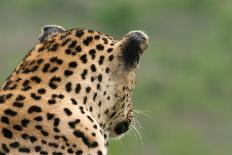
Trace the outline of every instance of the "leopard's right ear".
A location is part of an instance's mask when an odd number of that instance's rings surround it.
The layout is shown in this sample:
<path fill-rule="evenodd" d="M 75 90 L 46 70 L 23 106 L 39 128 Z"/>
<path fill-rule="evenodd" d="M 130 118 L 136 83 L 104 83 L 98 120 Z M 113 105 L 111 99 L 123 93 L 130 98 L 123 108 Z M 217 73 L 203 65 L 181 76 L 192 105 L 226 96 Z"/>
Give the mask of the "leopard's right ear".
<path fill-rule="evenodd" d="M 62 27 L 57 25 L 47 25 L 41 29 L 42 32 L 41 33 L 38 39 L 39 39 L 40 43 L 42 43 L 50 38 L 56 34 L 60 32 L 64 32 L 66 30 Z"/>

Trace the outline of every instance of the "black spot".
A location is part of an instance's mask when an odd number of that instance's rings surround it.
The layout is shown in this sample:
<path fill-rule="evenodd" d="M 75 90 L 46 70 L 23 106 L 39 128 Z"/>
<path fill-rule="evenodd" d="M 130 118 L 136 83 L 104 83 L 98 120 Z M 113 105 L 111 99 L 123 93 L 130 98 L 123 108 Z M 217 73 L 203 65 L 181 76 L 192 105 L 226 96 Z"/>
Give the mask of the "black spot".
<path fill-rule="evenodd" d="M 83 151 L 81 150 L 77 150 L 76 153 L 76 155 L 82 155 L 83 153 Z"/>
<path fill-rule="evenodd" d="M 67 70 L 65 70 L 64 73 L 65 76 L 67 77 L 73 74 L 73 71 Z"/>
<path fill-rule="evenodd" d="M 69 151 L 67 152 L 72 154 L 74 151 L 73 150 L 69 148 L 68 150 Z"/>
<path fill-rule="evenodd" d="M 22 138 L 26 140 L 30 138 L 31 137 L 27 134 L 25 133 L 21 135 Z"/>
<path fill-rule="evenodd" d="M 77 30 L 76 32 L 76 36 L 80 38 L 80 37 L 84 35 L 84 34 L 83 30 Z"/>
<path fill-rule="evenodd" d="M 19 142 L 16 141 L 11 143 L 8 145 L 12 148 L 18 148 L 20 146 Z"/>
<path fill-rule="evenodd" d="M 37 76 L 33 76 L 32 75 L 31 80 L 37 83 L 40 83 L 41 82 L 41 78 L 40 78 Z"/>
<path fill-rule="evenodd" d="M 96 72 L 96 68 L 94 64 L 92 64 L 91 67 L 92 72 Z"/>
<path fill-rule="evenodd" d="M 76 100 L 72 98 L 71 97 L 71 101 L 73 105 L 77 105 L 78 104 Z"/>
<path fill-rule="evenodd" d="M 49 102 L 48 103 L 51 105 L 56 103 L 56 100 L 55 99 L 51 99 L 47 101 Z"/>
<path fill-rule="evenodd" d="M 57 71 L 58 69 L 58 67 L 54 67 L 50 69 L 50 73 L 53 73 Z"/>
<path fill-rule="evenodd" d="M 114 56 L 112 55 L 109 56 L 109 61 L 112 61 L 114 58 Z"/>
<path fill-rule="evenodd" d="M 92 30 L 88 30 L 89 33 L 94 33 L 94 31 Z"/>
<path fill-rule="evenodd" d="M 91 87 L 86 87 L 86 93 L 89 93 L 91 91 Z"/>
<path fill-rule="evenodd" d="M 4 84 L 3 90 L 14 90 L 17 86 L 17 84 L 12 83 L 15 81 L 8 80 L 5 85 Z M 4 96 L 4 95 L 3 94 L 3 96 Z M 4 100 L 5 100 L 5 99 L 4 98 Z"/>
<path fill-rule="evenodd" d="M 1 118 L 1 122 L 8 124 L 9 124 L 9 120 L 8 117 L 2 116 Z"/>
<path fill-rule="evenodd" d="M 85 96 L 83 100 L 83 104 L 86 104 L 87 102 L 87 96 Z"/>
<path fill-rule="evenodd" d="M 81 89 L 81 85 L 79 83 L 76 85 L 75 92 L 75 93 L 79 93 Z"/>
<path fill-rule="evenodd" d="M 77 62 L 73 61 L 69 63 L 69 67 L 72 68 L 76 68 L 77 66 Z"/>
<path fill-rule="evenodd" d="M 94 38 L 95 40 L 99 40 L 100 39 L 100 35 L 95 35 Z"/>
<path fill-rule="evenodd" d="M 48 72 L 49 67 L 50 69 L 50 65 L 51 64 L 48 63 L 44 64 L 44 66 L 42 70 L 44 73 Z"/>
<path fill-rule="evenodd" d="M 62 139 L 66 142 L 69 140 L 64 136 L 62 136 Z"/>
<path fill-rule="evenodd" d="M 86 69 L 84 69 L 81 75 L 82 79 L 86 79 L 86 74 L 87 76 L 88 70 Z"/>
<path fill-rule="evenodd" d="M 47 141 L 43 140 L 41 140 L 42 144 L 47 144 Z"/>
<path fill-rule="evenodd" d="M 43 88 L 39 88 L 41 89 L 38 89 L 38 93 L 41 94 L 45 94 L 46 92 L 47 91 Z"/>
<path fill-rule="evenodd" d="M 95 122 L 94 121 L 88 114 L 87 117 L 91 122 Z"/>
<path fill-rule="evenodd" d="M 68 48 L 72 48 L 76 46 L 77 42 L 75 39 L 74 41 L 73 41 L 69 44 Z"/>
<path fill-rule="evenodd" d="M 37 142 L 37 138 L 34 136 L 30 136 L 30 140 L 33 144 L 36 140 Z"/>
<path fill-rule="evenodd" d="M 79 45 L 75 48 L 76 52 L 81 52 L 82 50 L 81 46 L 80 47 Z"/>
<path fill-rule="evenodd" d="M 107 73 L 109 73 L 110 68 L 109 70 L 108 66 L 105 71 Z"/>
<path fill-rule="evenodd" d="M 61 65 L 63 62 L 63 60 L 58 58 L 58 57 L 55 56 L 55 57 L 50 58 L 50 62 L 54 63 L 58 63 L 56 64 Z"/>
<path fill-rule="evenodd" d="M 40 52 L 44 50 L 45 49 L 44 46 L 41 46 L 38 50 L 38 52 Z"/>
<path fill-rule="evenodd" d="M 6 99 L 10 99 L 13 95 L 10 93 L 6 95 Z M 21 96 L 20 94 L 19 96 Z M 17 98 L 16 99 L 17 101 Z"/>
<path fill-rule="evenodd" d="M 2 128 L 2 133 L 5 138 L 11 139 L 13 136 L 12 132 L 8 129 L 4 128 Z"/>
<path fill-rule="evenodd" d="M 35 125 L 35 128 L 39 130 L 42 130 L 43 129 L 41 125 Z"/>
<path fill-rule="evenodd" d="M 98 106 L 101 107 L 102 102 L 100 101 L 99 100 Z"/>
<path fill-rule="evenodd" d="M 97 93 L 95 92 L 93 97 L 93 101 L 95 101 L 97 96 Z"/>
<path fill-rule="evenodd" d="M 66 38 L 62 43 L 61 46 L 65 46 L 71 39 L 70 38 Z"/>
<path fill-rule="evenodd" d="M 59 133 L 60 131 L 56 126 L 55 128 L 54 126 L 53 131 Z"/>
<path fill-rule="evenodd" d="M 102 74 L 99 74 L 98 77 L 99 82 L 102 82 Z"/>
<path fill-rule="evenodd" d="M 91 78 L 91 82 L 94 82 L 95 78 L 95 77 L 92 76 Z"/>
<path fill-rule="evenodd" d="M 100 90 L 101 88 L 101 86 L 98 82 L 97 86 L 97 90 Z"/>
<path fill-rule="evenodd" d="M 92 127 L 96 129 L 97 129 L 97 125 L 96 124 Z"/>
<path fill-rule="evenodd" d="M 15 130 L 20 131 L 22 130 L 22 127 L 19 125 L 15 124 L 13 127 Z"/>
<path fill-rule="evenodd" d="M 7 115 L 12 116 L 16 116 L 17 114 L 18 113 L 10 109 L 6 109 L 5 111 L 4 109 L 4 113 Z"/>
<path fill-rule="evenodd" d="M 38 116 L 33 119 L 36 121 L 42 121 L 44 119 L 40 116 Z"/>
<path fill-rule="evenodd" d="M 106 38 L 102 38 L 102 39 L 104 43 L 104 44 L 108 44 L 108 40 Z"/>
<path fill-rule="evenodd" d="M 5 95 L 0 95 L 0 103 L 4 103 L 5 101 Z"/>
<path fill-rule="evenodd" d="M 41 148 L 41 147 L 37 145 L 36 147 L 35 145 L 35 150 L 36 152 L 40 152 Z"/>
<path fill-rule="evenodd" d="M 76 137 L 81 138 L 84 144 L 88 146 L 86 147 L 93 148 L 94 148 L 98 146 L 98 143 L 96 141 L 90 142 L 88 138 L 83 134 L 84 133 L 78 130 L 75 130 L 73 133 Z"/>
<path fill-rule="evenodd" d="M 37 63 L 40 64 L 45 60 L 41 58 L 37 60 Z"/>
<path fill-rule="evenodd" d="M 80 58 L 83 63 L 87 63 L 87 55 L 85 54 L 83 54 Z"/>
<path fill-rule="evenodd" d="M 116 114 L 116 112 L 113 112 L 110 116 L 110 118 L 113 118 Z"/>
<path fill-rule="evenodd" d="M 91 41 L 92 43 L 93 37 L 91 36 L 89 36 L 83 41 L 84 45 L 88 46 L 90 43 Z"/>
<path fill-rule="evenodd" d="M 85 114 L 84 109 L 81 105 L 79 108 L 81 113 L 84 114 Z"/>
<path fill-rule="evenodd" d="M 59 93 L 58 98 L 63 99 L 64 97 L 64 95 L 60 94 Z"/>
<path fill-rule="evenodd" d="M 28 110 L 29 115 L 30 114 L 34 112 L 38 113 L 42 111 L 41 107 L 37 106 L 38 105 L 35 105 L 31 106 Z"/>
<path fill-rule="evenodd" d="M 22 85 L 23 86 L 22 90 L 25 91 L 29 90 L 30 88 L 31 90 L 31 86 L 29 86 L 30 81 L 29 80 L 25 80 Z"/>
<path fill-rule="evenodd" d="M 27 125 L 28 125 L 30 121 L 28 119 L 24 119 L 20 121 L 22 122 L 21 123 L 23 127 L 27 127 Z"/>
<path fill-rule="evenodd" d="M 31 97 L 36 100 L 40 100 L 41 98 L 42 97 L 35 94 L 36 93 L 31 93 Z"/>
<path fill-rule="evenodd" d="M 49 135 L 48 132 L 44 131 L 46 130 L 41 130 L 40 132 L 43 136 L 47 137 Z"/>
<path fill-rule="evenodd" d="M 49 82 L 49 86 L 53 89 L 56 89 L 58 87 L 55 83 L 57 82 L 61 82 L 61 78 L 59 77 L 52 77 Z"/>
<path fill-rule="evenodd" d="M 29 148 L 23 147 L 22 147 L 18 149 L 20 153 L 21 152 L 26 153 L 30 153 L 30 152 Z"/>
<path fill-rule="evenodd" d="M 70 50 L 69 48 L 65 50 L 65 53 L 68 55 L 72 53 L 71 48 Z"/>
<path fill-rule="evenodd" d="M 80 119 L 75 119 L 77 120 L 71 121 L 67 124 L 72 128 L 76 128 L 75 127 L 79 122 L 80 124 Z"/>
<path fill-rule="evenodd" d="M 67 113 L 65 114 L 69 116 L 73 114 L 72 113 L 68 108 L 64 108 L 64 112 Z"/>
<path fill-rule="evenodd" d="M 102 65 L 104 61 L 105 56 L 104 58 L 104 56 L 100 56 L 99 61 L 99 65 Z"/>
<path fill-rule="evenodd" d="M 103 155 L 102 151 L 98 151 L 98 155 Z"/>
<path fill-rule="evenodd" d="M 60 119 L 59 118 L 55 118 L 54 121 L 53 125 L 56 126 L 58 126 L 60 122 Z"/>
<path fill-rule="evenodd" d="M 47 119 L 50 120 L 54 118 L 54 114 L 48 113 L 47 114 Z"/>
<path fill-rule="evenodd" d="M 92 59 L 94 59 L 96 56 L 96 50 L 95 49 L 91 49 L 90 51 L 89 49 L 89 54 L 90 54 Z"/>
<path fill-rule="evenodd" d="M 106 109 L 104 113 L 107 114 L 109 113 L 109 109 Z"/>
<path fill-rule="evenodd" d="M 48 48 L 48 51 L 53 51 L 53 52 L 57 50 L 59 46 L 59 45 L 60 44 L 56 43 L 54 44 Z"/>
<path fill-rule="evenodd" d="M 99 50 L 104 50 L 104 46 L 100 44 L 99 44 L 95 46 L 97 47 L 96 48 Z"/>
<path fill-rule="evenodd" d="M 91 106 L 90 105 L 89 111 L 92 112 L 93 111 L 93 107 Z"/>
<path fill-rule="evenodd" d="M 60 146 L 56 143 L 53 143 L 51 142 L 47 144 L 51 147 L 58 148 Z"/>
<path fill-rule="evenodd" d="M 72 88 L 72 83 L 70 82 L 68 82 L 65 86 L 67 92 L 71 92 Z"/>

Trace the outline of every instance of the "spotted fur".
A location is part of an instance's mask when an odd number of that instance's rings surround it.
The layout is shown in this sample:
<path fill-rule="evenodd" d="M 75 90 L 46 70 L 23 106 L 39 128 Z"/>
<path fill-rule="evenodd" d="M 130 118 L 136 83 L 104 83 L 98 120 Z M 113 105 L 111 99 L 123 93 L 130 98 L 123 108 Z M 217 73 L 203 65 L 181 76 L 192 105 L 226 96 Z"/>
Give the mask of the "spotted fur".
<path fill-rule="evenodd" d="M 13 154 L 48 154 L 57 155 L 68 154 L 85 155 L 89 154 L 94 155 L 107 155 L 108 137 L 116 137 L 120 136 L 128 130 L 133 116 L 131 94 L 134 88 L 135 84 L 136 71 L 138 67 L 140 56 L 148 44 L 148 39 L 147 35 L 140 31 L 133 31 L 129 33 L 120 40 L 116 40 L 109 36 L 95 31 L 82 29 L 74 29 L 66 31 L 62 27 L 51 26 L 44 29 L 38 44 L 31 50 L 1 87 L 0 92 L 0 155 Z"/>

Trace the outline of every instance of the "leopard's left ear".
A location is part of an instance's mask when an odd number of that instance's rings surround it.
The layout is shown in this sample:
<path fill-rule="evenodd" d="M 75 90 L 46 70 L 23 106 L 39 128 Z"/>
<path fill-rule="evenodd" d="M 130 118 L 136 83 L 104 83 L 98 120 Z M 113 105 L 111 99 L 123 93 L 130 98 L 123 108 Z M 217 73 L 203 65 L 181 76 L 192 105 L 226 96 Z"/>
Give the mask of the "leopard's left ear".
<path fill-rule="evenodd" d="M 62 27 L 57 25 L 47 25 L 41 29 L 42 32 L 41 33 L 38 39 L 39 39 L 40 43 L 42 43 L 50 38 L 56 34 L 60 32 L 64 32 L 66 30 Z"/>

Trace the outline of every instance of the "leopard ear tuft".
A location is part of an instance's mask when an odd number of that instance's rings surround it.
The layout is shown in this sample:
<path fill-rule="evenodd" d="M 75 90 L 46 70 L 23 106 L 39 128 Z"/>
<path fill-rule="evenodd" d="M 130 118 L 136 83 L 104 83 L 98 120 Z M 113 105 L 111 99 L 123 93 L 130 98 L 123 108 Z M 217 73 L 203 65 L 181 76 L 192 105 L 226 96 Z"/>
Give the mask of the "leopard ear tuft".
<path fill-rule="evenodd" d="M 48 25 L 44 26 L 41 30 L 41 33 L 38 39 L 39 39 L 40 43 L 42 43 L 58 33 L 63 32 L 66 30 L 62 27 L 57 25 Z"/>

